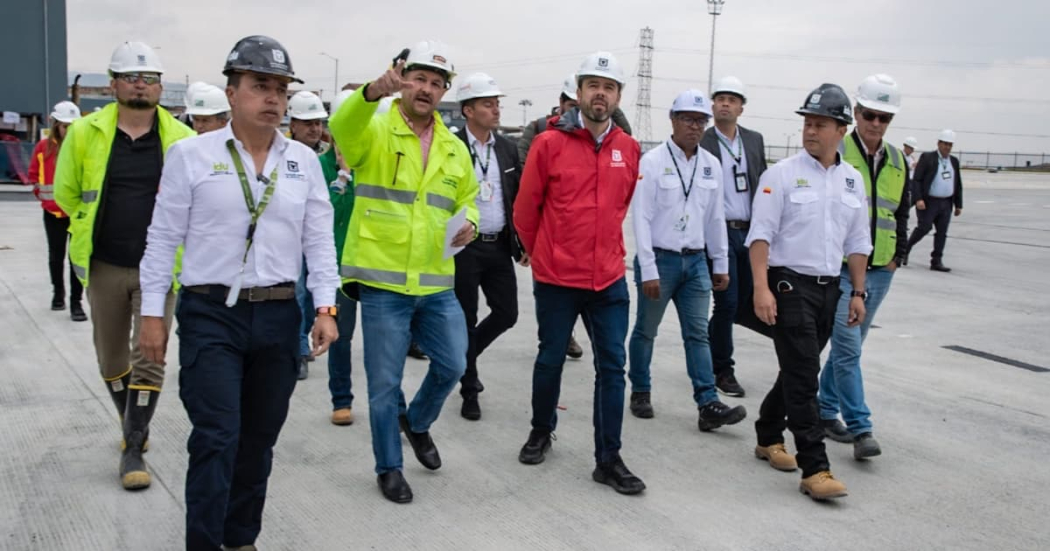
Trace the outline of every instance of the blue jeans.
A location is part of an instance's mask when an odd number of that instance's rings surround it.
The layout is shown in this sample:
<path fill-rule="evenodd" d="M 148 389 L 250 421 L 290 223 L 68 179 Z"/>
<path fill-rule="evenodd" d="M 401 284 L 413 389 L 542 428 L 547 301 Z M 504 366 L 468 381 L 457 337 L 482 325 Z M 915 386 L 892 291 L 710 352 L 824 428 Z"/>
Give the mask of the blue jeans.
<path fill-rule="evenodd" d="M 353 399 L 351 375 L 352 361 L 352 337 L 356 326 L 357 302 L 338 291 L 336 295 L 338 339 L 331 344 L 327 354 L 328 360 L 329 388 L 332 399 L 333 410 L 351 407 Z"/>
<path fill-rule="evenodd" d="M 299 328 L 299 356 L 309 356 L 312 350 L 310 345 L 309 337 L 316 315 L 312 295 L 306 286 L 306 282 L 308 273 L 306 264 L 304 260 L 302 267 L 301 274 L 295 288 L 296 299 L 301 310 L 302 321 Z"/>
<path fill-rule="evenodd" d="M 557 406 L 560 394 L 561 376 L 567 348 L 577 317 L 581 316 L 592 343 L 595 369 L 593 412 L 595 458 L 598 463 L 612 461 L 619 453 L 624 404 L 624 367 L 626 358 L 624 343 L 627 331 L 630 301 L 625 278 L 621 278 L 608 287 L 599 291 L 573 288 L 534 282 L 534 293 L 538 326 L 539 350 L 533 371 L 532 405 L 533 410 L 532 425 L 535 429 L 554 431 L 557 423 Z"/>
<path fill-rule="evenodd" d="M 465 318 L 461 307 L 453 291 L 449 290 L 426 296 L 405 295 L 360 285 L 361 322 L 373 449 L 377 474 L 403 469 L 398 416 L 405 413 L 412 432 L 426 432 L 438 417 L 445 400 L 462 376 L 466 368 L 467 334 Z M 406 357 L 410 341 L 417 343 L 430 359 L 428 371 L 413 400 L 407 408 L 401 385 Z"/>
<path fill-rule="evenodd" d="M 843 292 L 837 307 L 829 355 L 821 373 L 818 399 L 821 419 L 836 419 L 840 412 L 850 433 L 856 435 L 871 431 L 870 411 L 865 403 L 860 361 L 862 346 L 878 309 L 888 292 L 894 273 L 884 268 L 868 270 L 866 278 L 868 297 L 865 303 L 866 315 L 864 322 L 856 327 L 847 327 L 849 296 L 852 289 L 847 267 L 843 267 L 840 288 Z"/>
<path fill-rule="evenodd" d="M 684 345 L 687 372 L 692 382 L 694 399 L 700 407 L 717 399 L 708 336 L 708 313 L 710 304 L 712 285 L 705 253 L 684 256 L 673 251 L 657 250 L 655 253 L 660 285 L 660 296 L 657 301 L 645 297 L 642 292 L 641 270 L 637 257 L 634 261 L 635 282 L 638 288 L 637 318 L 629 343 L 630 367 L 628 375 L 634 392 L 651 392 L 650 367 L 655 339 L 667 305 L 673 299 L 678 314 Z"/>
<path fill-rule="evenodd" d="M 744 246 L 747 234 L 747 230 L 727 228 L 728 242 L 728 265 L 729 285 L 726 290 L 713 292 L 714 306 L 710 321 L 710 348 L 714 373 L 720 376 L 734 374 L 734 359 L 733 324 L 738 321 L 738 312 L 746 316 L 752 315 L 753 304 L 751 299 L 753 288 L 753 282 L 748 248 Z"/>

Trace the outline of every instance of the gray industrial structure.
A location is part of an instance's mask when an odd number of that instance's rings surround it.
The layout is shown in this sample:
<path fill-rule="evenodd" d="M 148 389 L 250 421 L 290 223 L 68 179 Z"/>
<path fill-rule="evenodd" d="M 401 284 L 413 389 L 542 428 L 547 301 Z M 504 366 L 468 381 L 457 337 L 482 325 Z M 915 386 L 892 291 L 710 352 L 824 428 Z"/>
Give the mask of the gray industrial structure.
<path fill-rule="evenodd" d="M 6 75 L 9 84 L 0 88 L 0 111 L 16 112 L 26 116 L 38 115 L 44 121 L 54 104 L 67 98 L 67 65 L 66 0 L 5 0 L 3 8 L 5 29 L 0 35 L 0 50 L 9 53 L 5 57 Z"/>

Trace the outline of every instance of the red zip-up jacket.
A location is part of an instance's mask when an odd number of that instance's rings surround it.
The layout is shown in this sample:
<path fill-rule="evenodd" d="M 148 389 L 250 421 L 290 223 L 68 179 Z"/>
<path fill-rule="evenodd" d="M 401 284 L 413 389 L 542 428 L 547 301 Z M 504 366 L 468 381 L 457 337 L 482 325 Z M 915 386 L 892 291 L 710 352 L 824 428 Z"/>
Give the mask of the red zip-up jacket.
<path fill-rule="evenodd" d="M 28 172 L 30 182 L 34 187 L 33 192 L 40 201 L 43 209 L 59 218 L 67 217 L 54 200 L 53 189 L 55 169 L 59 148 L 56 143 L 49 147 L 49 138 L 39 141 L 34 148 Z"/>
<path fill-rule="evenodd" d="M 528 154 L 514 207 L 514 223 L 525 250 L 530 256 L 535 280 L 548 284 L 599 291 L 625 276 L 625 250 L 622 225 L 628 210 L 639 175 L 640 145 L 614 124 L 599 146 L 588 130 L 580 125 L 578 111 L 574 109 L 559 117 L 551 117 L 547 130 L 536 137 Z"/>

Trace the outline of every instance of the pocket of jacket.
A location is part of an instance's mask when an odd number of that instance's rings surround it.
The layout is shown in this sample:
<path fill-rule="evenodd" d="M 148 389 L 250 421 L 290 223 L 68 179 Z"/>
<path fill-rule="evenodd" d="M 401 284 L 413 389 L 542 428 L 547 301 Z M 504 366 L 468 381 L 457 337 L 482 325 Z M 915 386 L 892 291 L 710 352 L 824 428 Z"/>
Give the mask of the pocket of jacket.
<path fill-rule="evenodd" d="M 360 225 L 359 234 L 362 238 L 389 243 L 401 244 L 407 242 L 411 229 L 406 215 L 371 209 L 366 209 Z"/>

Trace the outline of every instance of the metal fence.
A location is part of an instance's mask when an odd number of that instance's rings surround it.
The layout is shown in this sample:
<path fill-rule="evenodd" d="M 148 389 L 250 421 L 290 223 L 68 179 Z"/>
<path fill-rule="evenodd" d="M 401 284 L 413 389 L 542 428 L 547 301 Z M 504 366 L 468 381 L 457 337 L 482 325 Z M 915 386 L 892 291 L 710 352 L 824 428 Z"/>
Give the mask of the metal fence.
<path fill-rule="evenodd" d="M 958 158 L 963 168 L 982 169 L 1029 169 L 1050 171 L 1050 153 L 1038 153 L 1034 154 L 985 152 L 953 151 L 952 154 Z M 801 146 L 793 146 L 789 148 L 785 146 L 766 146 L 766 154 L 768 161 L 774 162 L 795 154 L 801 150 Z"/>

